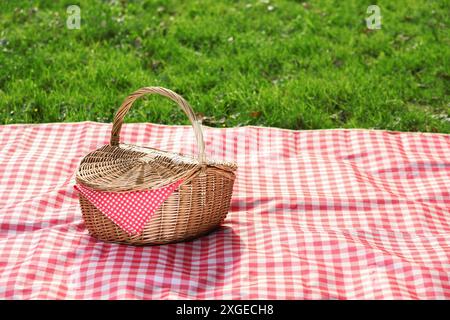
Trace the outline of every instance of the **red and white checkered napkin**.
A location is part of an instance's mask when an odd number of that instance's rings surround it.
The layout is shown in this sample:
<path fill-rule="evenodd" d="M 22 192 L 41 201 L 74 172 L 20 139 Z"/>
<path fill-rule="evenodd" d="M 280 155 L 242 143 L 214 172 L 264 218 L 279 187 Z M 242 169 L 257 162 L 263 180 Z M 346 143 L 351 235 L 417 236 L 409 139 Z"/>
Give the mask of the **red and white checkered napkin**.
<path fill-rule="evenodd" d="M 151 218 L 156 211 L 162 204 L 178 187 L 182 183 L 182 179 L 176 182 L 161 188 L 151 190 L 124 192 L 109 192 L 97 191 L 86 187 L 80 184 L 73 186 L 85 197 L 100 211 L 113 221 L 116 225 L 129 234 L 134 235 L 142 233 L 146 224 Z"/>

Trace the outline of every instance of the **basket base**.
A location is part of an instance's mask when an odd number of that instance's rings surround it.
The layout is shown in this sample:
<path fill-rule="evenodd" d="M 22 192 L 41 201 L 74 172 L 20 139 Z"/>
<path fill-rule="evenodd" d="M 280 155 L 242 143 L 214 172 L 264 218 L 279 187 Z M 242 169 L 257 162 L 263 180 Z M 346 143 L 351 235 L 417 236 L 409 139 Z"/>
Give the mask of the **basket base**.
<path fill-rule="evenodd" d="M 218 225 L 210 229 L 196 235 L 190 237 L 164 241 L 142 242 L 142 243 L 134 241 L 122 241 L 107 239 L 103 239 L 94 234 L 89 231 L 89 235 L 94 238 L 103 242 L 109 243 L 122 244 L 131 245 L 140 247 L 141 246 L 155 246 L 167 244 L 174 244 L 184 242 L 188 242 L 196 240 L 199 238 L 209 235 L 220 229 L 221 224 Z"/>

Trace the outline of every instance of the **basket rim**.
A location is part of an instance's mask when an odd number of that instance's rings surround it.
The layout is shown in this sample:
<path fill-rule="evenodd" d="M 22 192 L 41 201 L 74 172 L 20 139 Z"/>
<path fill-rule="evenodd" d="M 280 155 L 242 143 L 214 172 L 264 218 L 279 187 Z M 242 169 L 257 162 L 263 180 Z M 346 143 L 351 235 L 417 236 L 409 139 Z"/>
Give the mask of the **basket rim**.
<path fill-rule="evenodd" d="M 218 173 L 230 179 L 234 179 L 237 166 L 235 162 L 210 158 L 206 158 L 204 163 L 200 163 L 196 157 L 177 152 L 167 151 L 145 146 L 140 146 L 132 144 L 121 143 L 115 146 L 108 144 L 102 146 L 90 152 L 83 157 L 79 163 L 76 173 L 76 183 L 77 183 L 97 191 L 116 192 L 124 192 L 157 189 L 169 184 L 178 179 L 183 179 L 182 185 L 186 184 L 193 178 L 208 168 L 212 168 Z M 85 170 L 84 166 L 90 158 L 96 155 L 96 153 L 103 152 L 105 148 L 113 150 L 129 151 L 152 155 L 152 157 L 160 155 L 170 158 L 175 164 L 190 166 L 183 173 L 166 179 L 162 179 L 159 183 L 155 182 L 152 186 L 138 187 L 132 185 L 119 187 L 120 190 L 111 190 L 107 184 L 100 186 L 83 176 Z M 131 162 L 142 163 L 141 157 L 130 160 Z M 119 157 L 116 162 L 121 162 Z M 142 158 L 146 157 L 143 154 Z"/>
<path fill-rule="evenodd" d="M 132 144 L 121 143 L 116 147 L 124 149 L 129 149 L 134 151 L 138 151 L 147 152 L 150 150 L 154 152 L 159 152 L 162 154 L 171 154 L 187 160 L 190 162 L 200 165 L 198 158 L 192 155 L 177 152 L 161 150 L 161 149 L 145 146 L 140 146 Z M 226 160 L 222 160 L 214 158 L 206 158 L 206 161 L 204 165 L 209 166 L 214 166 L 227 171 L 237 171 L 237 166 L 236 162 Z"/>

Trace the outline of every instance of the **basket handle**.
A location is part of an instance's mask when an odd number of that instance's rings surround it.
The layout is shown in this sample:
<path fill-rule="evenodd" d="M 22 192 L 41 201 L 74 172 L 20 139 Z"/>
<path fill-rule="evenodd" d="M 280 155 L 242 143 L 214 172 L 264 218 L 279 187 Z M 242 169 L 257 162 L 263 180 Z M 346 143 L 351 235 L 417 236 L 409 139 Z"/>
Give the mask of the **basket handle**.
<path fill-rule="evenodd" d="M 201 165 L 206 162 L 204 141 L 202 128 L 193 110 L 186 100 L 176 93 L 168 89 L 161 87 L 145 87 L 136 91 L 127 97 L 124 101 L 115 115 L 112 128 L 110 141 L 110 145 L 115 146 L 119 146 L 120 137 L 120 133 L 124 118 L 130 109 L 135 100 L 146 94 L 158 94 L 166 97 L 177 103 L 179 107 L 183 110 L 189 119 L 194 130 L 196 138 L 198 150 L 198 160 Z"/>

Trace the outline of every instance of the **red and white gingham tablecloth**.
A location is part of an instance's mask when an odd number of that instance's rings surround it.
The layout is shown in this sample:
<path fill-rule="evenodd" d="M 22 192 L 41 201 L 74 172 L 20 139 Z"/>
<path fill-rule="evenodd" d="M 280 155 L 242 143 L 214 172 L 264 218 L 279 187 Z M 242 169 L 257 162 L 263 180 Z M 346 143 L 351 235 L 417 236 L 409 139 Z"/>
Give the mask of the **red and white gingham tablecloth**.
<path fill-rule="evenodd" d="M 450 299 L 450 135 L 357 130 L 292 131 L 272 128 L 245 127 L 228 129 L 206 128 L 206 152 L 212 157 L 235 160 L 239 167 L 229 215 L 221 229 L 209 235 L 191 242 L 149 247 L 137 247 L 100 242 L 89 236 L 83 223 L 74 185 L 74 172 L 84 154 L 108 142 L 111 125 L 86 122 L 69 124 L 18 125 L 0 126 L 0 298 L 13 299 L 360 299 Z M 126 124 L 122 131 L 122 141 L 185 153 L 195 153 L 193 132 L 189 126 L 163 126 L 147 124 Z"/>

